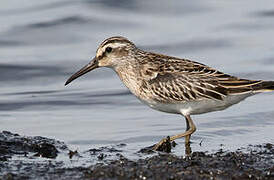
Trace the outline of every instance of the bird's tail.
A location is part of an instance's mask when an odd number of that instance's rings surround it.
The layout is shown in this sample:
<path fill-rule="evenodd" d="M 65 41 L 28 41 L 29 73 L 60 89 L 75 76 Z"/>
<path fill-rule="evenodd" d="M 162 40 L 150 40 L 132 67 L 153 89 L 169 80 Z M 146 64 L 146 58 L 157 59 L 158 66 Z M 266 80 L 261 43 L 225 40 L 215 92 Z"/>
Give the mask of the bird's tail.
<path fill-rule="evenodd" d="M 251 86 L 254 92 L 261 92 L 274 91 L 274 81 L 260 81 L 260 83 L 256 84 L 255 84 Z"/>

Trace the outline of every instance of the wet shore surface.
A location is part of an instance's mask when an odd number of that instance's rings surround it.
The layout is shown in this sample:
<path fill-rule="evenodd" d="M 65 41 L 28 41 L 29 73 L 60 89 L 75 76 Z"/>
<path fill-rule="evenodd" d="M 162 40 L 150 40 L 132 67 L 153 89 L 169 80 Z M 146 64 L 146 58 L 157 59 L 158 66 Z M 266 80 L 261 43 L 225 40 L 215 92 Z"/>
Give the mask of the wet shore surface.
<path fill-rule="evenodd" d="M 185 119 L 181 116 L 154 111 L 144 105 L 126 89 L 114 72 L 107 68 L 97 69 L 64 88 L 64 83 L 70 76 L 91 60 L 95 55 L 98 45 L 105 39 L 111 36 L 124 36 L 135 43 L 138 48 L 149 51 L 197 61 L 226 73 L 243 78 L 258 80 L 274 80 L 274 43 L 270 40 L 274 35 L 274 2 L 263 0 L 259 5 L 257 0 L 219 1 L 201 1 L 129 0 L 125 1 L 109 0 L 60 0 L 47 0 L 43 1 L 29 0 L 19 3 L 9 0 L 0 3 L 0 122 L 0 179 L 75 179 L 79 178 L 104 179 L 124 177 L 131 179 L 169 178 L 210 179 L 239 179 L 250 178 L 273 179 L 273 168 L 274 120 L 274 111 L 273 107 L 274 93 L 263 93 L 252 97 L 226 110 L 193 117 L 197 130 L 191 138 L 192 153 L 186 157 L 183 139 L 176 141 L 177 145 L 169 154 L 140 150 L 145 147 L 157 142 L 163 138 L 181 133 L 185 130 Z"/>
<path fill-rule="evenodd" d="M 144 157 L 148 154 L 139 153 L 139 159 L 131 160 L 122 155 L 125 144 L 120 144 L 115 147 L 107 147 L 93 148 L 82 152 L 72 151 L 62 142 L 44 137 L 36 136 L 32 137 L 28 136 L 22 136 L 6 131 L 0 132 L 0 179 L 91 179 L 274 179 L 274 146 L 270 143 L 259 145 L 244 147 L 233 152 L 225 151 L 221 148 L 217 151 L 213 153 L 201 152 L 193 152 L 189 155 L 185 156 L 179 156 L 172 153 L 155 152 L 151 153 L 149 157 Z M 87 159 L 97 158 L 98 162 L 94 164 L 90 163 Z M 77 161 L 82 161 L 80 165 L 69 166 Z M 114 158 L 110 160 L 106 157 L 112 154 Z M 84 156 L 90 156 L 87 158 L 80 158 Z"/>

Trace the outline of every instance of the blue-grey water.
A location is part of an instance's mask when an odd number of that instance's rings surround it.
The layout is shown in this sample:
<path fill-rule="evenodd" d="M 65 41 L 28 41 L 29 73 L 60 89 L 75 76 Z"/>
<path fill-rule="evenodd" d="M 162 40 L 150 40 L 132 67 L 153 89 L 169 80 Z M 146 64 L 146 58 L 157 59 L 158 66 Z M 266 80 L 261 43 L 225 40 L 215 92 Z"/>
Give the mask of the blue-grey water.
<path fill-rule="evenodd" d="M 121 35 L 131 39 L 139 48 L 161 53 L 195 60 L 230 74 L 244 78 L 274 80 L 274 4 L 273 0 L 227 1 L 219 0 L 207 1 L 199 0 L 195 1 L 135 0 L 48 0 L 44 1 L 30 0 L 1 0 L 0 6 L 0 130 L 6 130 L 25 135 L 39 135 L 54 138 L 65 142 L 73 149 L 84 150 L 101 146 L 110 146 L 122 143 L 128 144 L 123 149 L 125 155 L 134 157 L 135 152 L 142 148 L 153 144 L 168 135 L 172 135 L 183 132 L 185 128 L 185 121 L 182 116 L 162 113 L 151 109 L 140 102 L 127 90 L 113 71 L 105 68 L 98 69 L 76 80 L 66 88 L 64 84 L 68 77 L 85 65 L 95 54 L 97 46 L 106 38 L 116 35 Z M 226 150 L 232 150 L 251 144 L 259 144 L 269 142 L 274 143 L 274 92 L 254 96 L 226 110 L 192 117 L 198 129 L 193 136 L 191 146 L 193 151 L 210 151 L 219 149 L 221 143 Z M 184 140 L 177 140 L 178 146 L 172 151 L 177 154 L 184 154 Z"/>

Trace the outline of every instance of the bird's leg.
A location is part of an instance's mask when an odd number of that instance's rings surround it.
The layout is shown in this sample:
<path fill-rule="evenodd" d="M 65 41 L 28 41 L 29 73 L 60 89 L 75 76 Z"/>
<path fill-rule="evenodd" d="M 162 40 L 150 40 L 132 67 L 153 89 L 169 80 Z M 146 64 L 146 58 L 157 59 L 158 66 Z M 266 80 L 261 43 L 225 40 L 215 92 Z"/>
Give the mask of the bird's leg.
<path fill-rule="evenodd" d="M 187 128 L 186 132 L 185 132 L 181 134 L 175 135 L 171 137 L 170 138 L 171 141 L 175 141 L 173 140 L 184 137 L 187 138 L 184 140 L 186 140 L 185 144 L 189 144 L 190 140 L 190 138 L 191 134 L 195 132 L 196 131 L 196 127 L 191 118 L 190 115 L 186 115 L 188 116 L 185 116 L 187 124 Z"/>
<path fill-rule="evenodd" d="M 170 141 L 170 140 L 169 136 L 168 138 L 163 138 L 160 142 L 155 145 L 154 145 L 152 149 L 156 151 L 158 150 L 161 151 L 159 147 L 161 146 L 168 141 Z"/>
<path fill-rule="evenodd" d="M 185 116 L 187 124 L 187 129 L 184 133 L 172 136 L 171 138 L 170 136 L 170 141 L 174 141 L 174 140 L 179 138 L 186 137 L 186 139 L 184 140 L 186 140 L 185 144 L 188 145 L 189 145 L 190 137 L 190 135 L 196 131 L 196 127 L 191 118 L 190 119 L 190 115 L 186 115 L 188 116 Z M 157 144 L 153 147 L 153 150 L 158 150 L 158 149 L 163 143 L 167 141 L 167 139 L 165 138 L 163 139 Z"/>
<path fill-rule="evenodd" d="M 190 155 L 192 151 L 191 152 L 190 141 L 191 134 L 186 136 L 185 137 L 185 153 L 186 155 Z M 187 132 L 190 128 L 189 122 L 187 118 L 185 118 L 186 120 L 186 130 Z"/>
<path fill-rule="evenodd" d="M 186 136 L 185 137 L 185 144 L 186 146 L 190 144 L 190 140 L 191 134 Z M 186 130 L 187 132 L 190 128 L 189 122 L 187 118 L 185 118 L 186 122 Z"/>
<path fill-rule="evenodd" d="M 185 144 L 185 155 L 189 156 L 190 155 L 191 155 L 192 150 L 191 149 L 190 144 Z"/>

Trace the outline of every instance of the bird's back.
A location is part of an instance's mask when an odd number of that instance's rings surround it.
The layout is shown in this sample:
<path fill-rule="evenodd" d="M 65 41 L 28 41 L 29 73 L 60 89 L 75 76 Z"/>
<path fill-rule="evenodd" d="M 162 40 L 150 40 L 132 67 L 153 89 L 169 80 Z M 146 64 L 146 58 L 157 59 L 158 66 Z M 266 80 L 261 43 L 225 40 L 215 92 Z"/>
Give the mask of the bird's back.
<path fill-rule="evenodd" d="M 127 68 L 130 74 L 126 73 L 122 76 L 128 76 L 120 79 L 131 79 L 135 84 L 130 84 L 129 80 L 125 83 L 130 90 L 140 99 L 151 106 L 154 106 L 151 104 L 183 104 L 197 102 L 203 102 L 205 103 L 214 102 L 212 106 L 216 104 L 223 106 L 229 106 L 236 103 L 245 98 L 256 93 L 268 90 L 274 90 L 274 83 L 270 81 L 252 80 L 242 79 L 223 73 L 203 64 L 188 60 L 157 54 L 140 51 L 131 71 Z"/>

